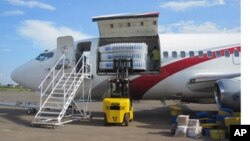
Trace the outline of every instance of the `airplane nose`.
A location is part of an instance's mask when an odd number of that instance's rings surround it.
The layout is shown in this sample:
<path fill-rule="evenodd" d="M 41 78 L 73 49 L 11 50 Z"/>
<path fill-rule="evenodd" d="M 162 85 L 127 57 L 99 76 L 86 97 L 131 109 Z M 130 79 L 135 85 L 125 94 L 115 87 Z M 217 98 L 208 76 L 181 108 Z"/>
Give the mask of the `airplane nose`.
<path fill-rule="evenodd" d="M 11 79 L 15 81 L 16 83 L 20 84 L 22 82 L 24 74 L 22 66 L 20 67 L 19 67 L 12 72 L 11 75 Z"/>
<path fill-rule="evenodd" d="M 11 76 L 12 80 L 13 80 L 17 83 L 25 87 L 29 88 L 33 90 L 37 90 L 40 83 L 45 76 L 44 75 L 42 70 L 44 70 L 41 64 L 37 61 L 31 60 L 31 61 L 24 64 L 19 67 L 12 72 Z M 47 74 L 46 71 L 45 73 Z"/>

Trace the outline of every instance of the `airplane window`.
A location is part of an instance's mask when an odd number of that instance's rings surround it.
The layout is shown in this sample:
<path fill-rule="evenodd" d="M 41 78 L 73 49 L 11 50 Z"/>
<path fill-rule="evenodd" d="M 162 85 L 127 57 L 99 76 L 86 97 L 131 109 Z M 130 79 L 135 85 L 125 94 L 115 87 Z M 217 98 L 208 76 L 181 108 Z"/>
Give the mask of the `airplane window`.
<path fill-rule="evenodd" d="M 236 49 L 234 52 L 234 55 L 235 57 L 239 57 L 239 53 Z"/>
<path fill-rule="evenodd" d="M 166 58 L 168 58 L 168 52 L 166 51 L 163 52 L 163 57 Z"/>
<path fill-rule="evenodd" d="M 181 51 L 180 54 L 182 58 L 185 58 L 186 57 L 186 53 L 183 51 Z"/>
<path fill-rule="evenodd" d="M 132 25 L 128 22 L 127 25 L 129 27 Z"/>
<path fill-rule="evenodd" d="M 141 20 L 141 26 L 145 25 L 144 24 L 143 20 L 142 22 Z"/>
<path fill-rule="evenodd" d="M 221 57 L 221 52 L 220 51 L 216 51 L 216 57 Z"/>
<path fill-rule="evenodd" d="M 110 28 L 113 28 L 115 26 L 112 24 L 110 24 Z"/>
<path fill-rule="evenodd" d="M 227 50 L 225 50 L 225 57 L 230 57 L 230 52 Z"/>
<path fill-rule="evenodd" d="M 50 52 L 46 53 L 42 53 L 35 59 L 39 61 L 44 61 L 49 59 L 53 57 L 54 53 L 53 52 Z"/>
<path fill-rule="evenodd" d="M 210 58 L 212 58 L 213 54 L 212 56 L 212 51 L 208 51 L 207 53 L 207 57 Z"/>
<path fill-rule="evenodd" d="M 194 51 L 190 51 L 189 53 L 189 57 L 192 58 L 194 57 Z"/>
<path fill-rule="evenodd" d="M 201 59 L 204 55 L 203 51 L 199 51 L 198 54 L 198 55 Z"/>
<path fill-rule="evenodd" d="M 172 52 L 172 57 L 175 58 L 177 58 L 177 52 L 175 51 Z"/>
<path fill-rule="evenodd" d="M 156 25 L 158 23 L 155 21 L 153 21 L 153 25 Z"/>

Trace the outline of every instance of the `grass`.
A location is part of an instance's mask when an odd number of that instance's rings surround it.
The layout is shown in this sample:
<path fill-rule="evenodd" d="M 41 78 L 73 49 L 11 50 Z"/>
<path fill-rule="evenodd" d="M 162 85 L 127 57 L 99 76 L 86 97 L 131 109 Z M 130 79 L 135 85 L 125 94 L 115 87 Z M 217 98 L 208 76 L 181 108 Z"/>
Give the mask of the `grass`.
<path fill-rule="evenodd" d="M 0 91 L 32 91 L 30 89 L 19 87 L 12 88 L 10 87 L 0 87 Z"/>

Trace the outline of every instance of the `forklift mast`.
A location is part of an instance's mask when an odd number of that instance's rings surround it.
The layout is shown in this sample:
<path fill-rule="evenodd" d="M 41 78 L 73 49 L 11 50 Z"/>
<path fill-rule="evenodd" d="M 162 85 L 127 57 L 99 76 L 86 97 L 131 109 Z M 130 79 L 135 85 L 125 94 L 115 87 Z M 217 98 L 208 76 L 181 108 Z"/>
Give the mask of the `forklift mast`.
<path fill-rule="evenodd" d="M 114 71 L 116 71 L 116 77 L 111 79 L 110 78 L 111 90 L 111 97 L 124 97 L 129 98 L 130 96 L 129 90 L 130 86 L 129 78 L 128 77 L 129 73 L 133 71 L 133 60 L 131 59 L 114 59 L 113 62 L 114 65 L 113 66 Z"/>

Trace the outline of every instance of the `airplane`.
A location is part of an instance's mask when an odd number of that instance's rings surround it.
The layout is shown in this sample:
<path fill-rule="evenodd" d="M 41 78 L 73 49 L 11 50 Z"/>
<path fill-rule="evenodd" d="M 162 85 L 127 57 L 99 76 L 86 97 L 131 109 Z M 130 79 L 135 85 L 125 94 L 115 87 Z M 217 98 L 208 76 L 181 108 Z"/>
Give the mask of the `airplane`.
<path fill-rule="evenodd" d="M 241 54 L 240 33 L 196 34 L 158 34 L 158 22 L 159 12 L 148 12 L 150 13 L 128 14 L 121 14 L 93 17 L 93 22 L 97 22 L 100 35 L 100 37 L 96 38 L 74 41 L 71 36 L 59 37 L 57 41 L 57 48 L 50 50 L 46 50 L 37 56 L 38 57 L 24 64 L 13 71 L 11 77 L 17 83 L 35 91 L 39 91 L 39 86 L 48 73 L 63 54 L 65 54 L 67 61 L 67 65 L 66 70 L 72 70 L 79 60 L 79 56 L 84 55 L 86 58 L 84 63 L 88 62 L 91 66 L 92 81 L 90 84 L 92 99 L 101 99 L 107 95 L 107 80 L 115 74 L 110 67 L 109 52 L 105 55 L 105 48 L 127 49 L 131 49 L 131 46 L 139 46 L 139 48 L 146 45 L 146 51 L 144 50 L 143 62 L 138 66 L 134 65 L 134 70 L 129 77 L 131 84 L 130 90 L 132 99 L 138 100 L 142 99 L 159 100 L 165 100 L 176 99 L 184 101 L 193 101 L 210 98 L 214 98 L 218 106 L 230 108 L 236 111 L 240 111 L 240 96 L 241 92 L 240 88 L 241 78 Z M 151 53 L 155 46 L 160 52 L 160 68 L 152 68 Z M 84 90 L 81 87 L 75 99 L 80 98 L 81 94 Z M 100 52 L 104 49 L 104 53 Z"/>

